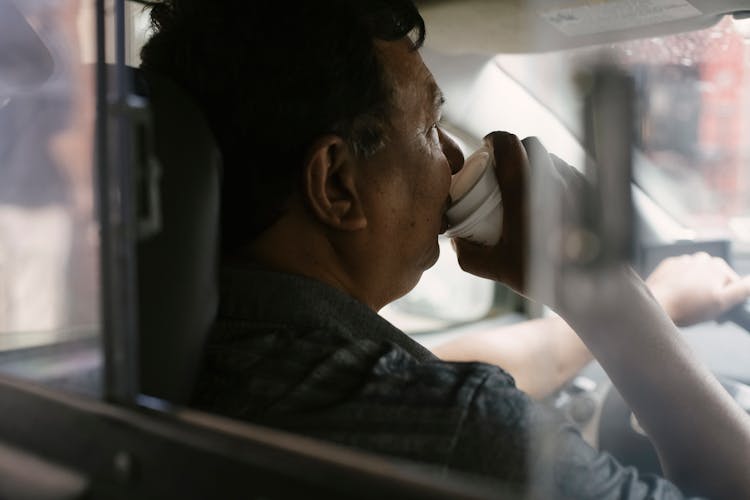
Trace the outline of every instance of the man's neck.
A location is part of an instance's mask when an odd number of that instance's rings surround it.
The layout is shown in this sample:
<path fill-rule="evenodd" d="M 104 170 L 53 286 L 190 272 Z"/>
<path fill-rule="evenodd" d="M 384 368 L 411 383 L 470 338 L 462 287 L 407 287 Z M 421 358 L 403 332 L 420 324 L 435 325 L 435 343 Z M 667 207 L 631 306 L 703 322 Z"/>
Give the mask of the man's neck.
<path fill-rule="evenodd" d="M 376 311 L 383 306 L 372 299 L 366 284 L 361 284 L 364 280 L 358 279 L 357 268 L 362 265 L 361 259 L 351 259 L 349 253 L 340 249 L 341 245 L 334 241 L 322 231 L 307 224 L 295 224 L 294 219 L 285 217 L 278 221 L 265 231 L 242 251 L 235 255 L 224 259 L 224 263 L 239 267 L 255 267 L 304 276 L 332 286 L 348 294 Z"/>

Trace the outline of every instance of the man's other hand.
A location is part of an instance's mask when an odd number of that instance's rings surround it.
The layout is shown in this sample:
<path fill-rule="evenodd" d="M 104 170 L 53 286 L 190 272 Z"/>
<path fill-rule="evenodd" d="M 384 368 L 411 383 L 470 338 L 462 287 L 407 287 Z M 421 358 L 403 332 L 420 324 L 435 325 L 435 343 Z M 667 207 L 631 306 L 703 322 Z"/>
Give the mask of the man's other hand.
<path fill-rule="evenodd" d="M 715 319 L 750 296 L 750 276 L 741 277 L 721 258 L 711 256 L 704 252 L 668 258 L 661 262 L 645 281 L 655 297 L 672 319 L 679 326 L 687 326 L 701 322 Z"/>

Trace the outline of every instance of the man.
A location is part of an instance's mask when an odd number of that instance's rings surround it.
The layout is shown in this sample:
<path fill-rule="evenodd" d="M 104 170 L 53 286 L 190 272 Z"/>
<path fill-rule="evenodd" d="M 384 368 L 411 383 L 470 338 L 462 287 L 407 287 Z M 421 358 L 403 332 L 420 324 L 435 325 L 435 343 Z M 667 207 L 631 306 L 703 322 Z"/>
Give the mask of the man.
<path fill-rule="evenodd" d="M 680 497 L 679 491 L 664 479 L 642 478 L 591 448 L 558 416 L 530 401 L 501 368 L 479 363 L 443 363 L 376 314 L 381 307 L 410 290 L 438 257 L 437 235 L 444 230 L 450 178 L 463 164 L 458 148 L 439 128 L 441 93 L 417 52 L 425 35 L 423 21 L 410 1 L 329 1 L 280 6 L 273 2 L 177 0 L 152 7 L 156 33 L 142 52 L 144 69 L 165 73 L 184 87 L 204 110 L 225 160 L 222 193 L 223 270 L 220 315 L 210 340 L 193 403 L 200 408 L 368 450 L 432 463 L 439 468 L 485 474 L 542 497 Z M 707 371 L 692 360 L 671 322 L 640 280 L 625 269 L 612 269 L 605 280 L 612 296 L 566 297 L 554 306 L 605 366 L 656 444 L 669 476 L 687 491 L 720 496 L 750 491 L 745 450 L 750 448 L 750 423 Z M 545 164 L 546 153 L 536 140 L 522 144 L 512 134 L 492 133 L 486 139 L 494 154 L 505 209 L 502 240 L 493 248 L 456 241 L 460 264 L 470 272 L 504 282 L 524 294 L 526 288 L 527 181 L 529 169 Z M 597 277 L 582 276 L 598 287 Z M 711 464 L 698 459 L 711 455 Z"/>

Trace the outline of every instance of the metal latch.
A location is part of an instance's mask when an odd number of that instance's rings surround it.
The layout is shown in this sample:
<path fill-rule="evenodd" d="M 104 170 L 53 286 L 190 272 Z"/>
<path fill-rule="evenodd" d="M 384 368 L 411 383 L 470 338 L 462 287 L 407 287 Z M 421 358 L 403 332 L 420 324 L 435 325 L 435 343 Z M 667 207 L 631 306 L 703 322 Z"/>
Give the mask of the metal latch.
<path fill-rule="evenodd" d="M 125 109 L 130 120 L 131 140 L 131 149 L 130 154 L 134 175 L 134 186 L 136 214 L 135 221 L 138 239 L 145 239 L 159 232 L 162 226 L 162 218 L 160 186 L 162 167 L 156 153 L 155 134 L 151 112 L 147 99 L 131 94 L 126 98 Z"/>

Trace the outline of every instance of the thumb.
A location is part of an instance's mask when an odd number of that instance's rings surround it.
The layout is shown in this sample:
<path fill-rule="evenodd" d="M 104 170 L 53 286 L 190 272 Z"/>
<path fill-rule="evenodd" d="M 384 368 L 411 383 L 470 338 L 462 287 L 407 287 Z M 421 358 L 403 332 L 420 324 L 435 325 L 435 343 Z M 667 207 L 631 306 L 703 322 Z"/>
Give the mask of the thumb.
<path fill-rule="evenodd" d="M 725 310 L 747 299 L 750 295 L 750 276 L 745 276 L 745 277 L 727 284 L 721 291 L 722 304 Z"/>
<path fill-rule="evenodd" d="M 455 238 L 451 240 L 453 248 L 457 255 L 459 265 L 465 271 L 478 276 L 491 279 L 497 279 L 490 265 L 492 261 L 491 255 L 492 251 L 492 247 L 479 244 L 460 238 Z"/>

